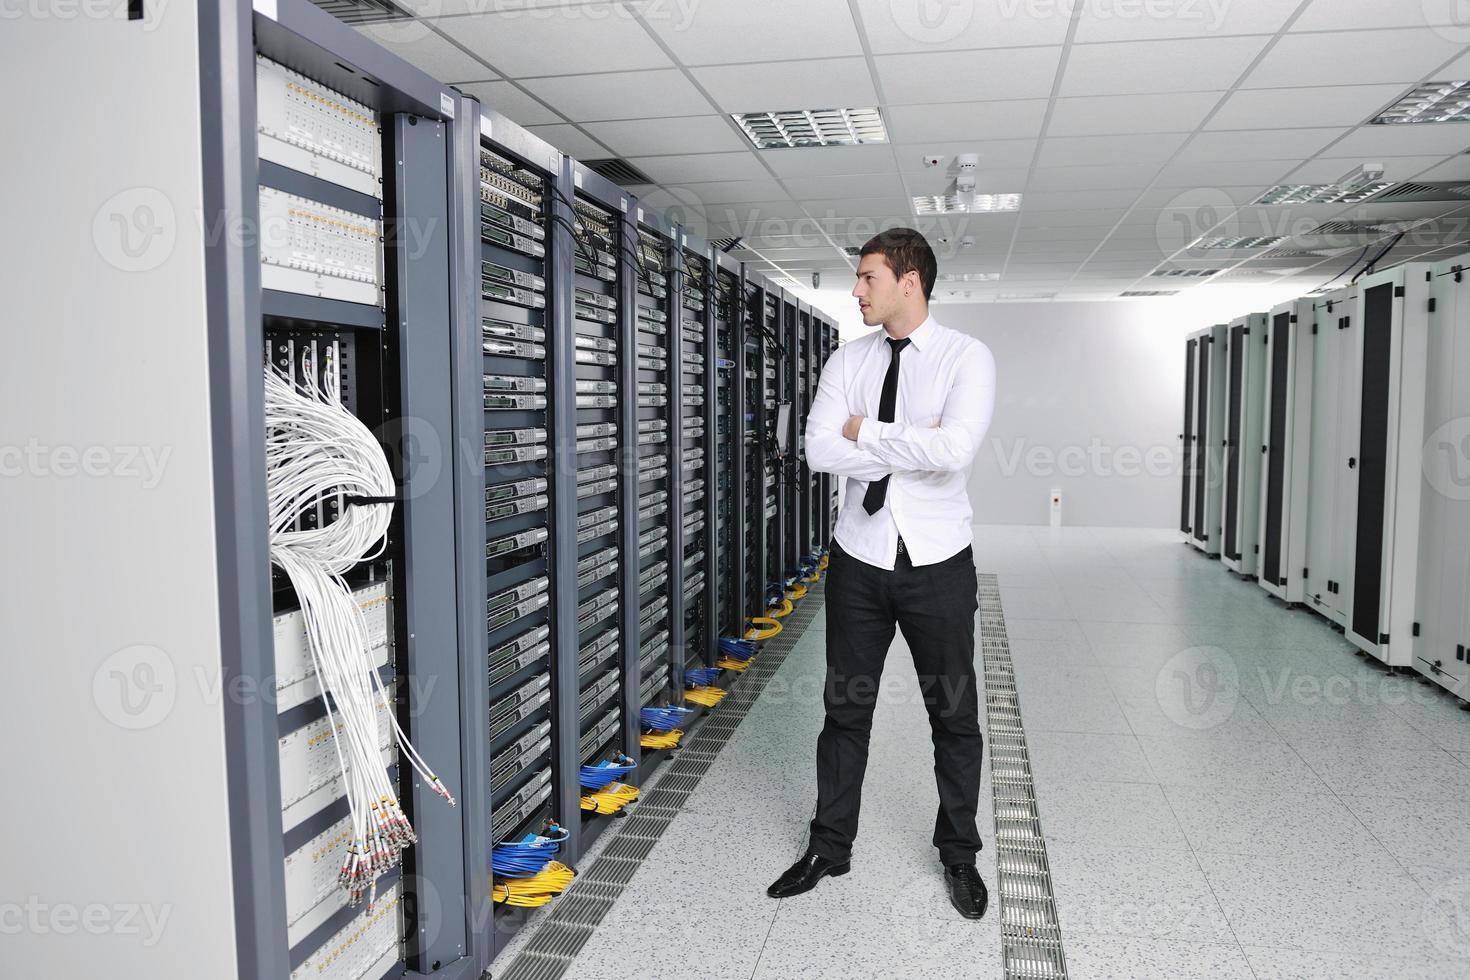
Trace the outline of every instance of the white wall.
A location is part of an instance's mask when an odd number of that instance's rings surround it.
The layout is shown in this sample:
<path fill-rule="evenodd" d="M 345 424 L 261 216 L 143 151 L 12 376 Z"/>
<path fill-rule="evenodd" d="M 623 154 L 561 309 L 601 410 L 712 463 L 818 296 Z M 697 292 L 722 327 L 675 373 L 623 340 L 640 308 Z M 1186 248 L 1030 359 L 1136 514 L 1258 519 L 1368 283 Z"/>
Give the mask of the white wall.
<path fill-rule="evenodd" d="M 1263 311 L 1291 297 L 1297 290 L 1216 287 L 1166 299 L 1103 302 L 934 305 L 932 312 L 938 322 L 978 337 L 990 347 L 997 364 L 997 400 L 994 420 L 973 468 L 970 488 L 977 524 L 1047 524 L 1050 492 L 1053 486 L 1062 490 L 1064 525 L 1177 527 L 1179 503 L 1179 435 L 1182 418 L 1184 337 L 1188 332 L 1250 312 Z M 844 341 L 866 332 L 852 301 L 829 289 L 809 298 L 838 319 Z"/>

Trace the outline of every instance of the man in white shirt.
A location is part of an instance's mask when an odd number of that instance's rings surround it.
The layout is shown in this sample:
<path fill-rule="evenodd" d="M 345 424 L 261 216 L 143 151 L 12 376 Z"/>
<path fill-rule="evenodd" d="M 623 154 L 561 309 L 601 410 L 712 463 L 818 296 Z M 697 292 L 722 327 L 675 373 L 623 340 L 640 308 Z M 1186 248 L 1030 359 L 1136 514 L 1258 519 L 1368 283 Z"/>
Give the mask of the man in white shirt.
<path fill-rule="evenodd" d="M 767 890 L 775 898 L 807 892 L 824 876 L 846 874 L 856 833 L 872 718 L 884 662 L 897 626 L 910 646 L 930 722 L 940 803 L 933 834 L 953 906 L 968 919 L 983 917 L 989 897 L 974 862 L 982 843 L 976 825 L 983 745 L 974 659 L 974 616 L 978 603 L 967 473 L 991 420 L 996 370 L 990 350 L 977 339 L 944 327 L 929 317 L 928 299 L 938 272 L 934 253 L 917 230 L 897 229 L 874 236 L 862 249 L 855 289 L 865 324 L 884 328 L 849 342 L 830 355 L 806 422 L 805 447 L 809 468 L 846 477 L 842 509 L 835 529 L 826 587 L 826 720 L 817 745 L 818 799 L 805 855 Z"/>

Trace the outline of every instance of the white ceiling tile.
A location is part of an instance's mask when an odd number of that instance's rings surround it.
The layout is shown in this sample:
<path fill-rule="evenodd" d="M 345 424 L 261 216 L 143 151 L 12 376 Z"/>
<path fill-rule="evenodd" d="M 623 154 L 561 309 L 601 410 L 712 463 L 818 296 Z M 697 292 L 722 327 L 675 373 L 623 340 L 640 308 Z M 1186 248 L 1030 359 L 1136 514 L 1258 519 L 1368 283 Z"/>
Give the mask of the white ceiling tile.
<path fill-rule="evenodd" d="M 1112 190 L 1133 188 L 1141 192 L 1156 170 L 1158 165 L 1123 164 L 1125 165 L 1040 167 L 1032 172 L 1026 187 L 1029 192 L 1052 191 Z"/>
<path fill-rule="evenodd" d="M 904 187 L 896 173 L 858 173 L 850 176 L 793 176 L 785 180 L 786 188 L 799 201 L 837 200 L 843 197 L 903 197 Z"/>
<path fill-rule="evenodd" d="M 684 65 L 734 64 L 757 60 L 778 60 L 862 54 L 862 48 L 846 0 L 804 0 L 796 4 L 785 0 L 700 0 L 686 3 L 669 2 L 651 5 L 645 15 L 648 24 Z M 654 17 L 651 11 L 664 7 L 666 16 Z"/>
<path fill-rule="evenodd" d="M 513 78 L 567 74 L 570 65 L 580 72 L 604 72 L 671 67 L 671 61 L 626 9 L 610 3 L 590 3 L 549 11 L 503 12 L 444 18 L 434 21 L 439 28 L 506 75 Z"/>
<path fill-rule="evenodd" d="M 780 62 L 766 62 L 694 68 L 690 72 L 724 111 L 734 113 L 806 108 L 850 108 L 876 105 L 878 101 L 866 60 L 862 58 L 813 59 Z"/>
<path fill-rule="evenodd" d="M 1401 85 L 1347 85 L 1333 86 L 1238 90 L 1230 95 L 1225 103 L 1204 127 L 1210 130 L 1350 126 L 1365 122 L 1404 91 Z"/>
<path fill-rule="evenodd" d="M 1416 176 L 1421 180 L 1465 180 L 1470 179 L 1470 156 L 1461 155 L 1449 160 L 1437 164 Z M 1406 160 L 1416 158 L 1402 158 Z"/>
<path fill-rule="evenodd" d="M 1055 102 L 1047 130 L 1048 136 L 1078 136 L 1126 133 L 1192 132 L 1224 93 L 1220 92 L 1187 92 L 1178 93 L 1141 94 L 1125 98 L 1110 96 L 1061 98 Z"/>
<path fill-rule="evenodd" d="M 885 109 L 885 118 L 891 141 L 896 142 L 949 141 L 961 136 L 971 136 L 979 142 L 986 140 L 1037 137 L 1040 133 L 1047 105 L 1046 99 L 986 102 L 966 102 L 920 105 L 890 106 Z"/>
<path fill-rule="evenodd" d="M 1343 131 L 1335 128 L 1312 129 L 1232 131 L 1199 133 L 1179 154 L 1177 162 L 1211 162 L 1231 160 L 1277 160 L 1285 158 L 1306 159 L 1318 153 L 1333 139 L 1341 135 Z"/>
<path fill-rule="evenodd" d="M 1150 0 L 1146 3 L 1108 2 L 1083 3 L 1075 38 L 1076 42 L 1118 41 L 1153 38 L 1217 37 L 1240 34 L 1274 34 L 1299 5 L 1300 0 L 1253 0 L 1243 3 L 1234 3 L 1227 0 Z"/>
<path fill-rule="evenodd" d="M 887 104 L 917 104 L 931 101 L 937 92 L 958 92 L 972 97 L 990 100 L 1046 98 L 1050 95 L 1061 51 L 1060 47 L 1046 47 L 876 56 L 874 60 Z"/>
<path fill-rule="evenodd" d="M 1156 170 L 1158 165 L 1176 151 L 1186 138 L 1186 134 L 1131 134 L 1107 136 L 1049 137 L 1045 140 L 1038 161 L 1038 166 L 1076 166 L 1094 164 L 1133 164 L 1143 171 Z M 1147 182 L 1148 173 L 1139 185 Z"/>
<path fill-rule="evenodd" d="M 1392 125 L 1370 125 L 1356 128 L 1330 150 L 1333 156 L 1362 156 L 1375 160 L 1379 157 L 1438 154 L 1442 156 L 1459 153 L 1470 147 L 1470 126 L 1456 123 L 1440 124 Z"/>
<path fill-rule="evenodd" d="M 739 226 L 746 237 L 793 234 L 790 224 L 794 219 L 806 218 L 806 213 L 800 205 L 788 198 L 725 204 L 710 205 L 707 212 L 711 220 Z"/>
<path fill-rule="evenodd" d="M 1172 163 L 1162 170 L 1155 181 L 1155 187 L 1172 188 L 1198 187 L 1207 188 L 1224 183 L 1238 185 L 1244 182 L 1266 186 L 1274 184 L 1297 165 L 1298 160 L 1215 161 L 1193 161 Z"/>
<path fill-rule="evenodd" d="M 784 192 L 778 183 L 769 179 L 744 181 L 726 181 L 710 183 L 699 188 L 699 195 L 708 205 L 737 204 L 762 201 L 776 198 Z"/>
<path fill-rule="evenodd" d="M 559 9 L 600 4 L 602 0 L 393 0 L 398 5 L 420 17 L 436 17 L 469 14 L 502 13 L 509 18 L 521 17 L 538 18 L 562 16 Z"/>
<path fill-rule="evenodd" d="M 477 97 L 485 107 L 498 112 L 522 126 L 531 126 L 562 122 L 561 116 L 508 81 L 491 81 L 487 82 L 461 83 L 459 87 L 467 94 Z"/>
<path fill-rule="evenodd" d="M 1461 43 L 1470 42 L 1470 36 L 1463 36 L 1470 22 L 1462 13 L 1458 15 L 1455 0 L 1419 0 L 1401 3 L 1385 3 L 1380 0 L 1314 0 L 1291 27 L 1292 32 L 1396 27 L 1445 26 L 1458 29 L 1462 32 Z"/>
<path fill-rule="evenodd" d="M 1461 51 L 1464 44 L 1448 40 L 1429 28 L 1357 32 L 1289 34 L 1281 38 L 1240 87 L 1247 88 L 1274 88 L 1307 85 L 1345 85 L 1416 82 Z"/>
<path fill-rule="evenodd" d="M 1180 40 L 1120 42 L 1073 46 L 1070 52 L 1059 95 L 1070 97 L 1152 93 L 1174 89 L 1201 91 L 1230 89 L 1266 42 L 1265 37 L 1219 37 Z"/>
<path fill-rule="evenodd" d="M 371 41 L 441 81 L 475 81 L 496 79 L 501 77 L 498 73 L 454 45 L 432 29 L 430 22 L 409 21 L 396 24 L 372 24 L 358 26 L 357 30 Z"/>
<path fill-rule="evenodd" d="M 1126 207 L 1137 198 L 1139 192 L 1131 190 L 1109 190 L 1105 191 L 1027 193 L 1023 200 L 1023 210 L 1028 213 L 1034 211 L 1049 211 L 1079 209 L 1092 209 L 1112 207 Z"/>
<path fill-rule="evenodd" d="M 666 184 L 680 184 L 712 181 L 764 179 L 770 176 L 752 151 L 731 152 L 630 158 L 629 162 L 659 182 Z"/>
<path fill-rule="evenodd" d="M 1056 227 L 1083 228 L 1101 227 L 1106 228 L 1114 226 L 1128 212 L 1115 208 L 1079 210 L 1065 213 L 1045 212 L 1023 213 L 1021 223 L 1022 227 L 1035 229 Z"/>
<path fill-rule="evenodd" d="M 908 219 L 912 212 L 912 203 L 909 198 L 901 196 L 825 199 L 809 197 L 797 193 L 793 187 L 792 193 L 805 204 L 810 214 L 819 219 L 830 217 L 850 218 L 868 216 L 882 219 L 897 216 Z M 792 189 L 792 184 L 788 180 L 787 187 Z"/>
<path fill-rule="evenodd" d="M 1227 184 L 1205 188 L 1191 188 L 1182 191 L 1174 187 L 1158 187 L 1145 192 L 1138 199 L 1135 208 L 1136 221 L 1147 222 L 1152 220 L 1146 212 L 1172 208 L 1182 201 L 1191 207 L 1202 206 L 1214 207 L 1244 204 L 1260 196 L 1261 188 L 1258 184 L 1242 185 Z"/>
<path fill-rule="evenodd" d="M 725 151 L 737 151 L 750 148 L 749 142 L 735 131 L 728 117 L 716 115 L 704 115 L 655 119 L 590 123 L 585 127 L 594 137 L 610 146 L 623 156 L 633 156 Z"/>
<path fill-rule="evenodd" d="M 763 157 L 764 162 L 780 177 L 840 174 L 889 173 L 894 169 L 894 149 L 888 145 L 875 144 L 859 146 L 783 148 L 766 152 Z"/>
<path fill-rule="evenodd" d="M 1070 19 L 1068 5 L 1059 3 L 1024 6 L 1013 0 L 969 0 L 936 4 L 926 0 L 858 0 L 858 7 L 871 49 L 877 54 L 1062 44 L 1065 38 Z"/>
<path fill-rule="evenodd" d="M 649 71 L 610 73 L 528 79 L 521 82 L 527 90 L 575 122 L 696 115 L 710 111 L 709 103 L 693 84 L 677 69 L 658 69 Z"/>
<path fill-rule="evenodd" d="M 570 123 L 526 127 L 532 132 L 562 152 L 580 159 L 595 159 L 616 155 Z"/>

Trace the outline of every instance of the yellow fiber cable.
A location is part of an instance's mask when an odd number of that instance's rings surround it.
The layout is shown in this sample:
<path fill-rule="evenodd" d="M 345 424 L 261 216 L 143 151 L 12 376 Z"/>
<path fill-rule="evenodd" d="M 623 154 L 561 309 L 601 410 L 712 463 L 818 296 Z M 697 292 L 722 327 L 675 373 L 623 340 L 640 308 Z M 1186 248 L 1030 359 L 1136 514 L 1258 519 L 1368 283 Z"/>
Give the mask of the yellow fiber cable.
<path fill-rule="evenodd" d="M 782 624 L 772 617 L 753 617 L 750 621 L 754 628 L 747 629 L 744 638 L 748 640 L 762 641 L 770 639 L 779 634 L 783 628 Z M 753 626 L 767 626 L 770 628 L 764 630 L 755 628 Z"/>
<path fill-rule="evenodd" d="M 718 687 L 706 686 L 696 686 L 686 689 L 684 699 L 707 707 L 714 707 L 727 695 L 726 691 Z"/>
<path fill-rule="evenodd" d="M 502 879 L 493 884 L 492 895 L 493 901 L 519 907 L 536 907 L 548 903 L 553 896 L 565 890 L 575 877 L 575 871 L 558 861 L 550 861 L 538 875 L 527 878 L 512 878 Z"/>
<path fill-rule="evenodd" d="M 829 556 L 824 555 L 820 560 L 817 567 L 821 570 L 826 570 L 829 565 Z"/>
<path fill-rule="evenodd" d="M 675 748 L 679 745 L 684 733 L 682 729 L 673 729 L 666 733 L 644 733 L 640 735 L 640 747 L 647 749 L 664 749 Z"/>
<path fill-rule="evenodd" d="M 640 789 L 629 785 L 615 782 L 600 791 L 582 796 L 580 802 L 580 809 L 594 811 L 600 814 L 610 814 L 622 810 L 638 798 Z"/>
<path fill-rule="evenodd" d="M 779 619 L 788 616 L 794 609 L 794 605 L 789 597 L 783 600 L 780 606 L 767 610 L 767 615 L 772 618 Z"/>
<path fill-rule="evenodd" d="M 806 587 L 800 584 L 796 584 L 786 591 L 785 595 L 788 600 L 799 600 L 805 597 L 807 593 Z"/>
<path fill-rule="evenodd" d="M 751 660 L 742 661 L 729 656 L 724 656 L 717 662 L 716 666 L 724 669 L 728 669 L 742 673 L 749 668 Z"/>

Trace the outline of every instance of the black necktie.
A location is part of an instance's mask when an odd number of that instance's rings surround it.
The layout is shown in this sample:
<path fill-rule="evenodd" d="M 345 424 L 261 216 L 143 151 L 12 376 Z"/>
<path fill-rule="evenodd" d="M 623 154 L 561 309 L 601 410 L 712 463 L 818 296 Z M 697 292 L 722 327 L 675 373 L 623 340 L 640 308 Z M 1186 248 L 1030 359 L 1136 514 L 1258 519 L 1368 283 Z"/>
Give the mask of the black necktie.
<path fill-rule="evenodd" d="M 894 422 L 899 376 L 899 364 L 901 351 L 911 343 L 910 339 L 896 340 L 890 337 L 886 339 L 891 349 L 891 360 L 884 379 L 880 401 L 878 422 Z M 869 483 L 866 490 L 863 502 L 864 510 L 870 515 L 877 513 L 884 505 L 890 476 L 886 475 Z"/>

